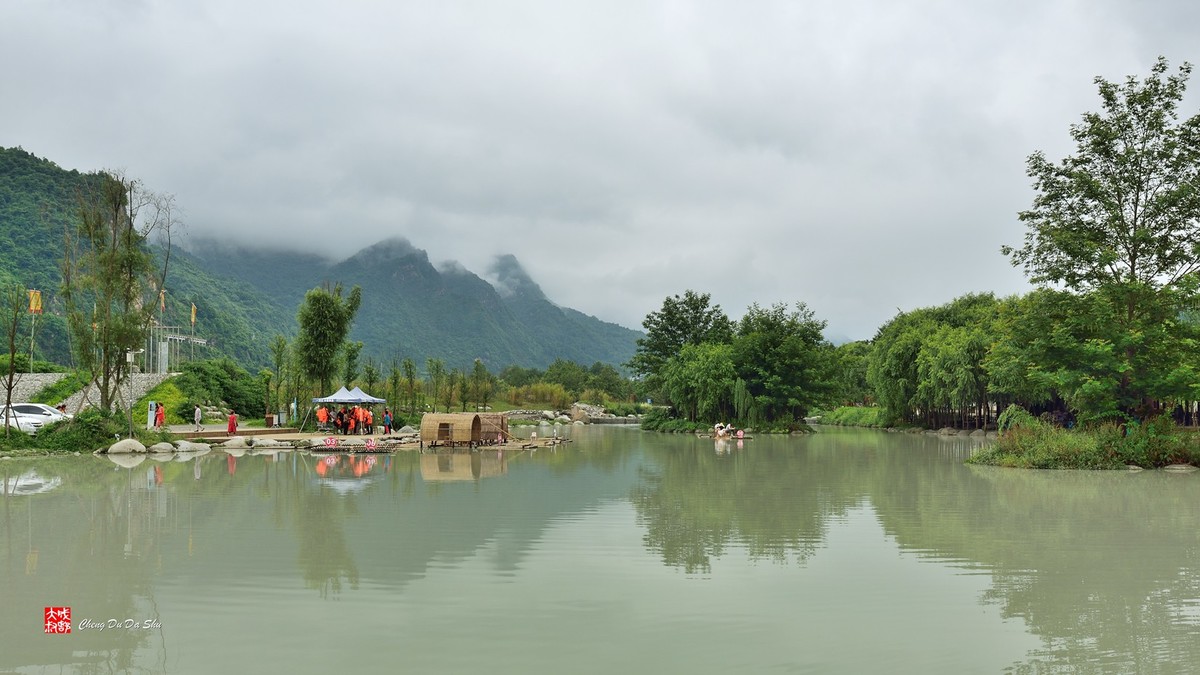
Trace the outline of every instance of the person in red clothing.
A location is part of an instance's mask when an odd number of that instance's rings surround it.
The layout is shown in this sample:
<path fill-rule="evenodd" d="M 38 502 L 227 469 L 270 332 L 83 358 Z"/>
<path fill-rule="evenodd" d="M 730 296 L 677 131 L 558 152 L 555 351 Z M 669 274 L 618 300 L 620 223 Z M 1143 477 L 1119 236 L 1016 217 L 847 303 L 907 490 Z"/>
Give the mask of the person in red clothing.
<path fill-rule="evenodd" d="M 154 423 L 155 429 L 161 432 L 165 422 L 165 408 L 161 402 L 156 404 Z"/>
<path fill-rule="evenodd" d="M 237 416 L 235 412 L 231 411 L 228 417 L 227 426 L 227 432 L 231 435 L 236 434 L 238 425 L 238 420 Z"/>

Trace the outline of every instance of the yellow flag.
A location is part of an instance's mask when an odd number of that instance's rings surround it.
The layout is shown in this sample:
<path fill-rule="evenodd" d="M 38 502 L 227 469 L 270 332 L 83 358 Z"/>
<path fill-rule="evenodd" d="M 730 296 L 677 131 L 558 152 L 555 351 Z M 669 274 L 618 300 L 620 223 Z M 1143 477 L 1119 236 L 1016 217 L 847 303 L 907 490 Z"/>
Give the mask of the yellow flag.
<path fill-rule="evenodd" d="M 160 311 L 165 311 L 165 289 L 161 289 L 159 295 Z"/>
<path fill-rule="evenodd" d="M 192 302 L 191 309 L 191 322 L 193 326 L 196 321 L 196 313 L 197 309 L 195 304 Z"/>
<path fill-rule="evenodd" d="M 34 314 L 42 314 L 42 305 L 41 290 L 28 290 L 29 302 L 29 313 Z"/>

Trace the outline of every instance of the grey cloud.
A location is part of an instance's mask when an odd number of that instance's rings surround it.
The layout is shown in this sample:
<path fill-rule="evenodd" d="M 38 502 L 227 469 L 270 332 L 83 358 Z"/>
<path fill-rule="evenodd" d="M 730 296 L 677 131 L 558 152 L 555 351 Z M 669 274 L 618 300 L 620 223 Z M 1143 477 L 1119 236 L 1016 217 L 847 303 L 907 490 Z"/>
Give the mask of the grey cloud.
<path fill-rule="evenodd" d="M 375 241 L 401 236 L 445 265 L 449 260 L 496 281 L 495 253 L 508 250 L 553 302 L 634 327 L 667 296 L 691 288 L 709 293 L 735 318 L 751 303 L 806 301 L 835 333 L 864 339 L 899 309 L 941 303 L 969 291 L 1021 292 L 1027 286 L 997 250 L 1023 237 L 1015 214 L 1032 200 L 1023 160 L 1035 149 L 1056 157 L 1071 151 L 1067 128 L 1096 103 L 1092 76 L 1143 75 L 1159 53 L 1178 63 L 1194 56 L 1195 7 L 1183 2 L 886 2 L 882 0 L 818 3 L 418 3 L 236 2 L 199 3 L 84 2 L 10 3 L 0 9 L 0 59 L 28 65 L 11 70 L 0 117 L 0 146 L 20 145 L 69 169 L 123 168 L 157 190 L 175 193 L 194 235 L 311 248 L 342 258 Z"/>

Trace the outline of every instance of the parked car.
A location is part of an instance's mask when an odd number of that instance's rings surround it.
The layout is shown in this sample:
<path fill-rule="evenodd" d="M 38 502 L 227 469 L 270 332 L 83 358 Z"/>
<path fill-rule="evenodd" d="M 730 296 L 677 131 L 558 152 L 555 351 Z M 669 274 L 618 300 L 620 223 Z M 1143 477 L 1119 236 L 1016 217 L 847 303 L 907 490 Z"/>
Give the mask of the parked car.
<path fill-rule="evenodd" d="M 28 434 L 35 434 L 40 430 L 44 423 L 40 417 L 34 415 L 24 414 L 14 409 L 0 406 L 0 424 L 6 423 L 9 428 L 17 429 Z"/>
<path fill-rule="evenodd" d="M 48 405 L 39 403 L 15 403 L 11 406 L 16 412 L 24 415 L 33 416 L 41 420 L 43 424 L 47 424 L 72 418 L 73 415 L 66 413 Z"/>

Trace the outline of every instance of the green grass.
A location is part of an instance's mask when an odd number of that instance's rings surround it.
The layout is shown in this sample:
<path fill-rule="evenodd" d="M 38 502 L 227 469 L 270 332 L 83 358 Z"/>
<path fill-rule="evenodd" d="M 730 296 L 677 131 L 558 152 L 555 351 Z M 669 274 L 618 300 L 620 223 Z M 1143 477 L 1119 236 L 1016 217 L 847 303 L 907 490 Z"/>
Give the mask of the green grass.
<path fill-rule="evenodd" d="M 30 402 L 47 404 L 53 406 L 58 404 L 70 396 L 86 387 L 89 382 L 88 378 L 82 371 L 75 371 L 70 373 L 65 377 L 39 391 L 32 397 Z"/>
<path fill-rule="evenodd" d="M 820 424 L 865 427 L 884 427 L 889 426 L 889 420 L 884 419 L 882 408 L 873 406 L 843 406 L 821 414 Z"/>
<path fill-rule="evenodd" d="M 1178 463 L 1200 464 L 1200 442 L 1185 437 L 1168 417 L 1152 418 L 1141 423 L 1131 422 L 1124 425 L 1106 424 L 1085 429 L 1065 429 L 1034 417 L 1018 406 L 1011 406 L 999 419 L 1001 432 L 995 444 L 980 451 L 968 459 L 968 463 L 1034 469 L 1122 469 L 1132 465 L 1144 468 L 1155 468 Z"/>

